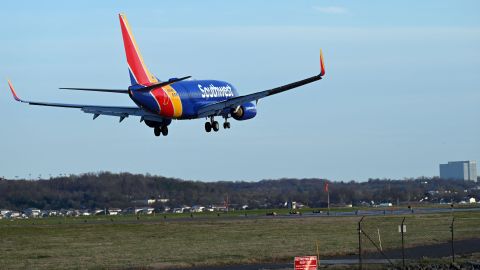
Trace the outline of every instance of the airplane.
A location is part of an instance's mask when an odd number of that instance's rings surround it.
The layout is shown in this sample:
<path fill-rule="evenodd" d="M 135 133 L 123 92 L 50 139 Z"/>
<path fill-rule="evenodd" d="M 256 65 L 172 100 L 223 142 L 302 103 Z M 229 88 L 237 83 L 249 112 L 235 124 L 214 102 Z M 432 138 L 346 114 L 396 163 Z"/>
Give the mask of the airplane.
<path fill-rule="evenodd" d="M 219 124 L 214 117 L 224 118 L 223 129 L 230 129 L 229 117 L 239 121 L 252 119 L 257 115 L 257 100 L 273 95 L 305 85 L 320 80 L 325 74 L 322 50 L 320 50 L 320 74 L 278 87 L 245 95 L 239 95 L 235 87 L 228 82 L 216 80 L 193 80 L 188 76 L 161 81 L 148 70 L 133 35 L 125 14 L 120 13 L 119 17 L 121 29 L 128 66 L 131 84 L 127 89 L 72 88 L 59 88 L 62 89 L 127 94 L 136 105 L 135 107 L 103 106 L 27 101 L 19 98 L 9 79 L 8 84 L 13 96 L 16 101 L 33 105 L 72 108 L 76 108 L 93 115 L 93 120 L 102 115 L 114 116 L 119 117 L 119 122 L 130 116 L 137 116 L 149 127 L 154 129 L 155 136 L 168 136 L 168 127 L 173 120 L 196 119 L 205 118 L 205 132 L 217 132 L 220 128 Z"/>

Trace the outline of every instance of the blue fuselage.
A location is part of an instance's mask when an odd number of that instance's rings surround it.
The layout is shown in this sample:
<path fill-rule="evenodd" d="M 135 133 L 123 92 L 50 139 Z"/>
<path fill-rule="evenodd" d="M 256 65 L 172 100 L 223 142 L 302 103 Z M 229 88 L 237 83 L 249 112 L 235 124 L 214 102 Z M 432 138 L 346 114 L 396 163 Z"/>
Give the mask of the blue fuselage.
<path fill-rule="evenodd" d="M 239 95 L 234 86 L 227 82 L 215 80 L 192 80 L 190 81 L 181 81 L 173 83 L 169 85 L 153 89 L 150 91 L 136 91 L 135 86 L 131 88 L 131 98 L 138 106 L 156 114 L 173 119 L 190 119 L 197 118 L 199 109 L 207 105 L 220 102 L 235 97 Z M 222 111 L 218 114 L 227 117 L 230 111 Z M 253 104 L 250 103 L 246 105 L 251 108 Z"/>

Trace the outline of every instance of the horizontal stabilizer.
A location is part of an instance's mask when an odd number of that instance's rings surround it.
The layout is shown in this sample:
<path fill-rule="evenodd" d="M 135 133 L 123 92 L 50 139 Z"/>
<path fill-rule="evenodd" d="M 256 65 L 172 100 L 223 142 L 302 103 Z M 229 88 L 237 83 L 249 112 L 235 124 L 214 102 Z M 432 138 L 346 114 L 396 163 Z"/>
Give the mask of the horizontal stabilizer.
<path fill-rule="evenodd" d="M 185 80 L 191 78 L 191 76 L 184 76 L 186 77 L 171 79 L 168 81 L 158 83 L 144 87 L 141 88 L 136 91 L 149 91 L 153 89 L 166 86 L 174 83 L 177 82 Z"/>
<path fill-rule="evenodd" d="M 113 93 L 117 93 L 128 94 L 129 92 L 128 90 L 120 89 L 106 89 L 88 88 L 60 88 L 58 89 L 67 90 L 72 90 L 89 91 L 104 92 Z"/>

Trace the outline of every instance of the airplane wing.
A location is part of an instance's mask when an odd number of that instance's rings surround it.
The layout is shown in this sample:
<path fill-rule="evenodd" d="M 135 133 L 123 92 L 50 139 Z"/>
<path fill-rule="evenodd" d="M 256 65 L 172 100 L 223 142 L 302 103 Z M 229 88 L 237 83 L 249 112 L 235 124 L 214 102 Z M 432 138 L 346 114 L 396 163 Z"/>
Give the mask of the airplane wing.
<path fill-rule="evenodd" d="M 320 72 L 318 75 L 314 76 L 295 82 L 271 89 L 258 92 L 247 95 L 235 97 L 224 101 L 211 104 L 205 106 L 200 108 L 198 112 L 198 117 L 206 117 L 219 114 L 226 109 L 234 109 L 243 104 L 247 102 L 257 101 L 262 98 L 280 93 L 286 91 L 320 80 L 325 73 L 322 50 L 320 52 Z"/>
<path fill-rule="evenodd" d="M 103 115 L 115 116 L 119 117 L 121 122 L 126 118 L 130 116 L 139 116 L 143 120 L 161 121 L 163 119 L 157 115 L 144 110 L 138 107 L 107 106 L 86 105 L 80 104 L 51 103 L 47 102 L 26 101 L 19 98 L 13 86 L 10 81 L 8 81 L 9 87 L 15 100 L 20 102 L 25 103 L 32 105 L 47 106 L 69 108 L 76 108 L 81 110 L 86 113 L 93 114 L 93 119 L 96 119 L 98 116 Z"/>

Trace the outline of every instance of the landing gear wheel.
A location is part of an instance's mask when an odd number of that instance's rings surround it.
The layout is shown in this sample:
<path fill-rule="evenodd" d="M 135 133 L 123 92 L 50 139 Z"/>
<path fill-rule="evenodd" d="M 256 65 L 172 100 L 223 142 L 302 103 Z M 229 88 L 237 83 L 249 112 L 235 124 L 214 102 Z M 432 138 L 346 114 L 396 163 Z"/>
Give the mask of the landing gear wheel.
<path fill-rule="evenodd" d="M 163 136 L 167 136 L 168 134 L 168 126 L 162 126 L 161 131 L 161 132 Z"/>
<path fill-rule="evenodd" d="M 157 137 L 160 136 L 161 132 L 161 129 L 159 127 L 155 127 L 154 130 L 155 137 L 156 135 Z"/>
<path fill-rule="evenodd" d="M 225 123 L 227 128 L 230 129 L 230 122 L 227 122 Z"/>
<path fill-rule="evenodd" d="M 229 128 L 227 126 L 227 122 L 226 122 L 224 123 L 223 124 L 223 128 L 225 129 Z"/>
<path fill-rule="evenodd" d="M 219 123 L 217 121 L 213 121 L 215 122 L 212 122 L 212 128 L 216 133 L 219 129 Z"/>
<path fill-rule="evenodd" d="M 206 122 L 205 125 L 205 130 L 206 132 L 210 132 L 212 128 L 212 126 L 210 122 Z"/>

